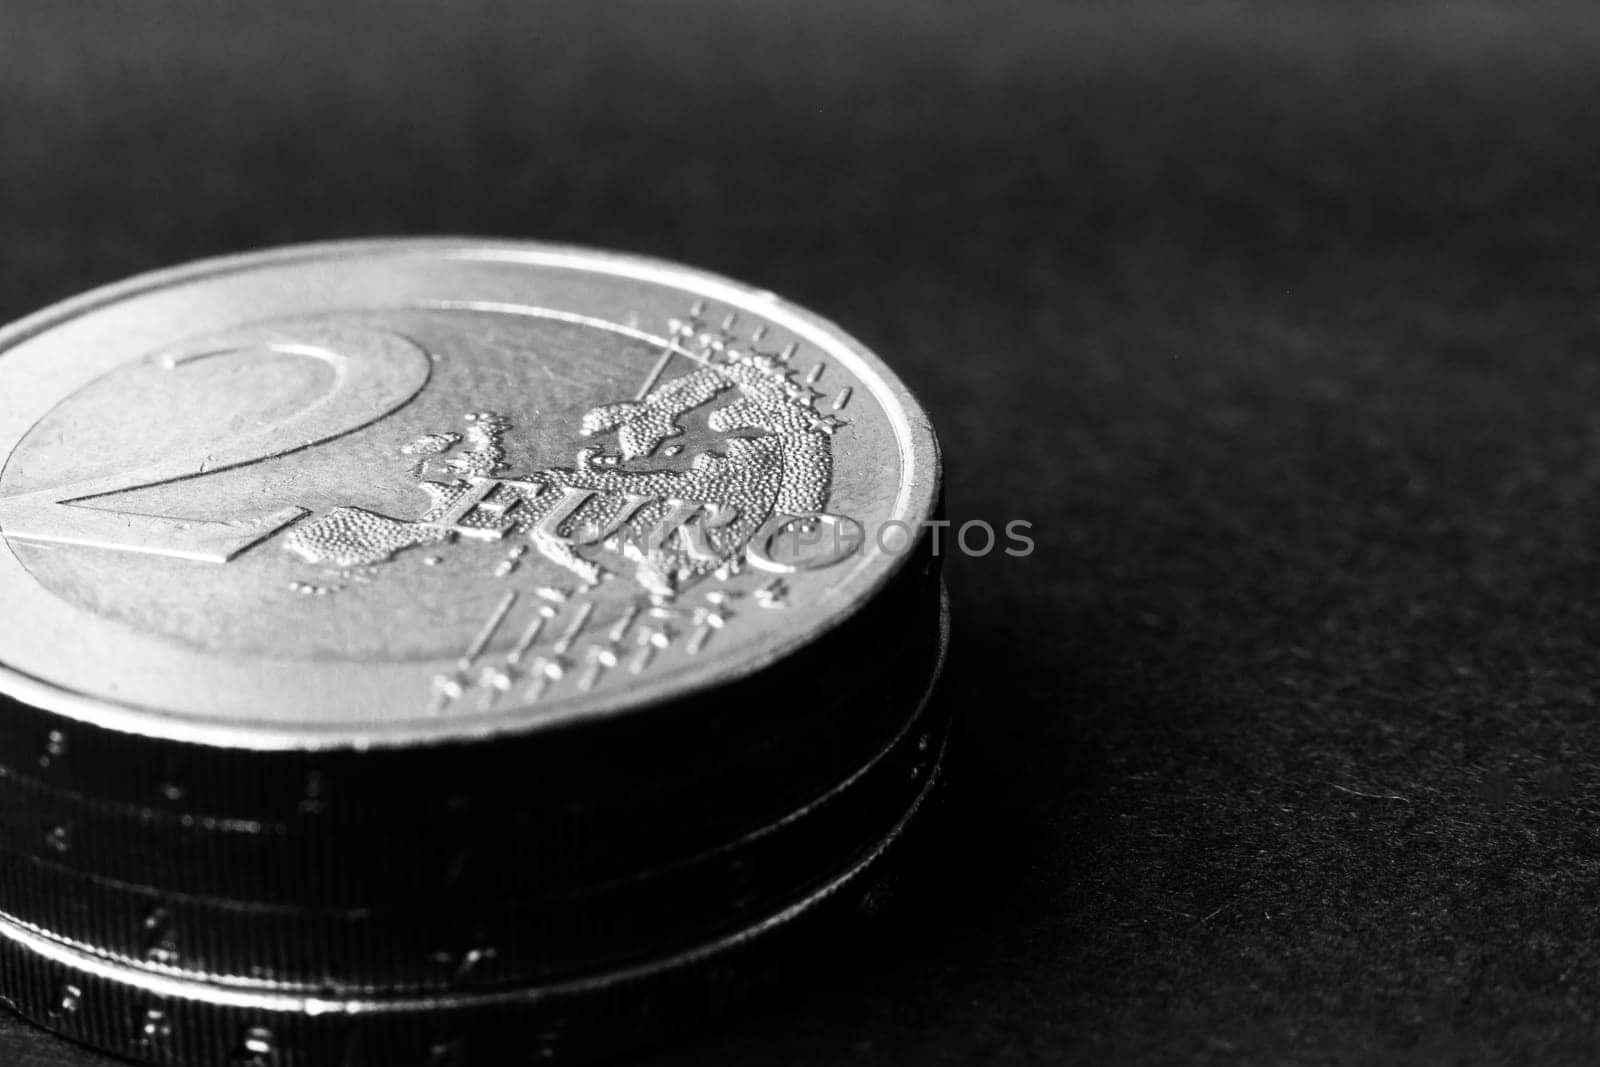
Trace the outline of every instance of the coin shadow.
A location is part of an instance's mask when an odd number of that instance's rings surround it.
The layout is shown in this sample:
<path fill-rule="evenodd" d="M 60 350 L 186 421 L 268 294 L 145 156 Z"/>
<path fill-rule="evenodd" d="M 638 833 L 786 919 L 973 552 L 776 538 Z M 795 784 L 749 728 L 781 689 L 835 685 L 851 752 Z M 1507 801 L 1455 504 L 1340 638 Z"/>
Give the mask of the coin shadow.
<path fill-rule="evenodd" d="M 1032 942 L 1041 922 L 1077 921 L 1062 913 L 1064 889 L 1091 905 L 1095 894 L 1074 875 L 1108 839 L 1101 810 L 1107 785 L 1115 779 L 1104 734 L 1117 720 L 1141 718 L 1156 700 L 1140 681 L 1110 667 L 1144 651 L 1138 626 L 1108 604 L 1090 605 L 1051 641 L 1025 639 L 1035 621 L 1027 587 L 963 581 L 951 576 L 954 629 L 946 670 L 937 698 L 951 708 L 953 724 L 941 789 L 911 834 L 882 907 L 869 900 L 869 929 L 850 949 L 862 967 L 876 972 L 887 985 L 933 968 L 956 967 Z M 1193 665 L 1171 665 L 1181 674 Z"/>
<path fill-rule="evenodd" d="M 1046 847 L 1045 826 L 1010 772 L 985 719 L 993 709 L 983 707 L 980 680 L 994 652 L 980 634 L 965 640 L 959 632 L 953 639 L 942 685 L 934 698 L 952 713 L 952 725 L 939 782 L 892 857 L 887 871 L 863 893 L 852 918 L 833 929 L 828 945 L 807 956 L 836 965 L 842 951 L 852 960 L 852 985 L 871 983 L 883 988 L 941 961 L 959 957 L 968 946 L 987 940 L 1010 912 L 1012 901 Z M 822 974 L 815 995 L 824 996 L 840 981 L 836 968 Z"/>

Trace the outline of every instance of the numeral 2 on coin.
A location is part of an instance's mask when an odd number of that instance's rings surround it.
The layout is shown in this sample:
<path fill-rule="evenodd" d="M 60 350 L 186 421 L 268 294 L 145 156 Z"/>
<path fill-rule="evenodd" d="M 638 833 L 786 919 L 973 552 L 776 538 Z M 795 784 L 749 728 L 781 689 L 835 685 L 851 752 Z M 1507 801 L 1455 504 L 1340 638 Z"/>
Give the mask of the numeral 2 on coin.
<path fill-rule="evenodd" d="M 278 421 L 220 441 L 198 441 L 139 468 L 0 499 L 0 534 L 13 541 L 49 542 L 225 563 L 308 513 L 304 507 L 292 506 L 229 518 L 160 516 L 116 510 L 104 497 L 184 481 L 194 481 L 329 442 L 381 420 L 409 402 L 428 384 L 432 362 L 421 346 L 395 333 L 320 325 L 302 328 L 292 337 L 258 330 L 211 339 L 147 361 L 149 373 L 178 374 L 202 360 L 245 359 L 269 353 L 319 360 L 334 370 L 332 382 L 316 398 Z"/>

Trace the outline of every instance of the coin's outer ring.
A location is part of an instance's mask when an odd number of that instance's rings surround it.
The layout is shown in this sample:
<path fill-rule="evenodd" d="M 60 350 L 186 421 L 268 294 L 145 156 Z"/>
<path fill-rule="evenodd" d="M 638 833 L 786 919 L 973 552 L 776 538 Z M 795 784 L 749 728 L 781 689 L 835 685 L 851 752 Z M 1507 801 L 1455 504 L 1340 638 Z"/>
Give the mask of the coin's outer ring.
<path fill-rule="evenodd" d="M 920 792 L 947 734 L 951 708 L 933 699 L 948 637 L 948 617 L 941 616 L 933 669 L 924 673 L 920 694 L 891 742 L 832 791 L 748 837 L 660 870 L 580 893 L 475 907 L 469 903 L 349 913 L 251 908 L 199 897 L 173 897 L 12 863 L 0 875 L 0 921 L 9 921 L 73 949 L 148 972 L 208 980 L 232 988 L 367 991 L 389 995 L 407 991 L 455 992 L 547 980 L 614 966 L 705 939 L 798 896 L 874 846 Z"/>
<path fill-rule="evenodd" d="M 248 1061 L 258 1051 L 256 1062 L 334 1063 L 388 1067 L 398 1063 L 503 1064 L 511 1054 L 551 1063 L 583 1063 L 635 1049 L 646 1043 L 692 1032 L 782 979 L 785 960 L 815 951 L 818 941 L 862 909 L 876 886 L 892 873 L 908 832 L 941 783 L 943 749 L 939 750 L 920 793 L 894 827 L 869 851 L 798 900 L 705 944 L 607 972 L 562 981 L 462 994 L 347 998 L 225 989 L 204 982 L 149 974 L 66 948 L 12 923 L 0 921 L 0 980 L 13 1011 L 60 1035 L 140 1062 L 185 1067 Z"/>
<path fill-rule="evenodd" d="M 203 260 L 139 276 L 90 291 L 24 318 L 0 330 L 0 357 L 8 349 L 65 322 L 120 301 L 193 280 L 259 268 L 375 256 L 451 253 L 568 267 L 659 284 L 747 309 L 810 339 L 827 338 L 827 348 L 848 354 L 854 373 L 874 383 L 901 454 L 901 476 L 893 513 L 895 520 L 918 525 L 932 516 L 941 492 L 939 445 L 926 414 L 898 377 L 864 345 L 830 321 L 763 290 L 715 274 L 663 260 L 571 246 L 463 237 L 438 237 L 317 243 Z M 226 721 L 175 715 L 159 709 L 117 702 L 33 677 L 16 667 L 0 664 L 0 694 L 64 717 L 119 732 L 201 745 L 261 751 L 387 748 L 443 741 L 469 741 L 548 730 L 572 719 L 612 716 L 665 703 L 711 684 L 646 684 L 630 691 L 627 701 L 608 696 L 575 701 L 560 714 L 531 718 L 517 709 L 495 719 L 485 716 L 466 721 L 410 720 L 324 728 L 317 724 Z M 725 667 L 716 684 L 753 675 L 800 650 L 855 615 L 907 562 L 894 556 L 825 621 L 784 639 L 771 641 Z"/>
<path fill-rule="evenodd" d="M 187 745 L 76 724 L 0 697 L 0 800 L 12 796 L 13 808 L 53 794 L 58 802 L 46 804 L 73 822 L 72 808 L 158 825 L 176 823 L 185 830 L 278 833 L 290 836 L 372 834 L 375 827 L 431 825 L 471 830 L 533 813 L 585 835 L 601 815 L 671 806 L 686 819 L 729 825 L 761 812 L 726 811 L 726 795 L 752 781 L 762 797 L 792 794 L 821 779 L 813 771 L 850 762 L 850 748 L 869 740 L 882 716 L 854 716 L 846 699 L 857 686 L 832 687 L 830 677 L 881 678 L 919 637 L 916 630 L 937 606 L 939 562 L 924 538 L 910 565 L 846 624 L 819 636 L 814 646 L 754 677 L 730 683 L 704 698 L 678 698 L 642 717 L 573 722 L 563 729 L 493 740 L 374 750 L 256 751 Z M 820 733 L 837 737 L 825 753 L 810 739 Z M 828 662 L 819 672 L 810 665 L 820 657 Z"/>

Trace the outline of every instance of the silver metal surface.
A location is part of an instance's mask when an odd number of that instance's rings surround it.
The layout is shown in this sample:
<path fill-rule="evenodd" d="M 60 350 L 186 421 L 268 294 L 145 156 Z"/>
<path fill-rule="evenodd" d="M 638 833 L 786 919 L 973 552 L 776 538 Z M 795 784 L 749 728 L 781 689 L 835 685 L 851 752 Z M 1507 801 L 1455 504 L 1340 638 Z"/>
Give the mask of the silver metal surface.
<path fill-rule="evenodd" d="M 850 617 L 901 566 L 909 530 L 931 515 L 939 479 L 936 445 L 925 417 L 890 371 L 838 328 L 771 295 L 699 271 L 630 256 L 502 241 L 430 240 L 314 245 L 199 263 L 90 293 L 0 332 L 0 692 L 75 719 L 152 736 L 255 749 L 365 747 L 477 737 L 643 707 L 754 672 Z"/>

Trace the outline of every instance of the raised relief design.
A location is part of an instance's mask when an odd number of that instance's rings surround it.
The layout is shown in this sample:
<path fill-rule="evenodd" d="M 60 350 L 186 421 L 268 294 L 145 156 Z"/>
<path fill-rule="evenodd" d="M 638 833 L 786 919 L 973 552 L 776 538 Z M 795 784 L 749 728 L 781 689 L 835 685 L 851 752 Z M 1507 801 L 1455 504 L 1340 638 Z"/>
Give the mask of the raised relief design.
<path fill-rule="evenodd" d="M 428 433 L 402 451 L 425 457 L 412 467 L 432 504 L 418 520 L 399 520 L 357 507 L 342 507 L 292 530 L 283 543 L 308 562 L 346 568 L 387 562 L 404 550 L 462 539 L 525 541 L 589 586 L 622 572 L 651 594 L 671 599 L 680 587 L 721 569 L 739 570 L 745 548 L 774 516 L 810 516 L 824 511 L 832 473 L 831 438 L 844 421 L 816 409 L 820 394 L 795 380 L 783 356 L 736 343 L 725 329 L 708 331 L 698 319 L 673 322 L 669 356 L 681 356 L 696 366 L 650 387 L 637 399 L 603 405 L 584 414 L 579 429 L 586 439 L 614 438 L 615 448 L 582 447 L 574 465 L 515 475 L 504 470 L 504 438 L 512 425 L 498 413 L 468 414 L 464 442 L 457 432 Z M 717 401 L 705 422 L 720 439 L 690 460 L 650 469 L 651 459 L 676 459 L 686 416 Z M 443 479 L 424 476 L 445 457 Z"/>
<path fill-rule="evenodd" d="M 609 677 L 640 673 L 671 647 L 695 656 L 738 614 L 730 605 L 744 592 L 726 585 L 748 566 L 783 573 L 836 563 L 858 549 L 860 541 L 834 536 L 821 552 L 774 552 L 774 545 L 788 534 L 860 530 L 851 519 L 826 514 L 833 469 L 833 436 L 847 423 L 817 407 L 822 395 L 792 370 L 793 345 L 777 353 L 759 349 L 760 330 L 744 341 L 734 335 L 735 316 L 711 328 L 698 305 L 689 318 L 671 322 L 668 340 L 636 397 L 593 407 L 574 426 L 575 463 L 524 472 L 508 470 L 506 442 L 518 428 L 498 412 L 466 414 L 462 428 L 428 433 L 401 449 L 428 504 L 419 518 L 403 519 L 348 505 L 295 526 L 281 544 L 308 563 L 345 569 L 380 567 L 412 549 L 475 541 L 509 543 L 491 575 L 507 579 L 531 551 L 571 575 L 574 590 L 544 586 L 514 614 L 522 636 L 501 663 L 480 664 L 488 645 L 513 613 L 515 593 L 500 601 L 454 673 L 435 679 L 436 711 L 475 691 L 486 706 L 510 692 L 535 702 L 567 687 L 588 692 Z M 607 594 L 624 602 L 623 617 L 590 640 L 585 633 L 598 587 L 615 581 L 632 588 Z M 788 587 L 768 580 L 756 602 L 767 608 L 784 606 Z M 691 417 L 702 418 L 714 439 L 703 445 L 686 445 Z M 689 589 L 708 579 L 717 586 L 685 602 Z"/>
<path fill-rule="evenodd" d="M 333 373 L 326 391 L 293 413 L 222 441 L 198 438 L 185 448 L 131 470 L 123 470 L 74 484 L 0 498 L 0 527 L 8 540 L 65 544 L 225 564 L 309 513 L 293 505 L 258 515 L 171 518 L 121 510 L 114 498 L 130 491 L 177 483 L 187 483 L 332 441 L 390 416 L 421 392 L 430 380 L 431 366 L 427 353 L 410 339 L 390 332 L 304 324 L 292 338 L 275 329 L 249 328 L 203 338 L 145 360 L 140 370 L 156 375 L 178 375 L 203 362 L 249 359 L 266 352 L 323 363 Z"/>

